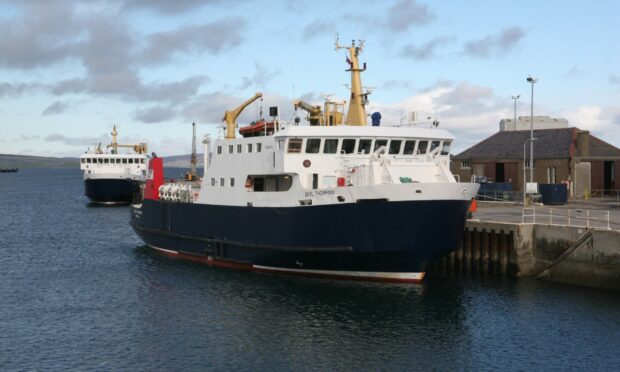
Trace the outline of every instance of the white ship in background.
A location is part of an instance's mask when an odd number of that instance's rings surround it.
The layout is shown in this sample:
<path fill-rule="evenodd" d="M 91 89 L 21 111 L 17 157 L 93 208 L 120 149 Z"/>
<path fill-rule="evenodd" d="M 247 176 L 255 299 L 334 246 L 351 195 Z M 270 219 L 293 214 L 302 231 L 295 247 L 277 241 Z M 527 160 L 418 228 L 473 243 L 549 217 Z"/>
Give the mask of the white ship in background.
<path fill-rule="evenodd" d="M 205 156 L 204 175 L 198 188 L 182 184 L 164 184 L 162 159 L 151 159 L 152 178 L 146 181 L 143 201 L 132 206 L 131 225 L 146 244 L 161 254 L 219 266 L 266 272 L 359 279 L 416 282 L 421 281 L 429 263 L 460 247 L 468 208 L 479 187 L 476 183 L 457 183 L 449 168 L 452 135 L 444 130 L 366 124 L 367 93 L 363 93 L 360 74 L 366 67 L 360 68 L 358 57 L 364 45 L 353 42 L 350 47 L 336 46 L 349 52 L 347 61 L 351 78 L 351 93 L 345 121 L 343 103 L 327 101 L 324 109 L 295 100 L 294 106 L 308 111 L 310 126 L 287 125 L 284 129 L 276 119 L 270 122 L 262 120 L 240 129 L 243 138 L 236 138 L 236 119 L 245 107 L 262 95 L 257 95 L 223 117 L 227 126 L 226 137 L 205 145 L 205 154 L 213 151 L 210 157 Z"/>
<path fill-rule="evenodd" d="M 93 203 L 114 204 L 127 204 L 132 202 L 135 198 L 139 198 L 140 186 L 146 180 L 149 158 L 147 154 L 147 144 L 127 145 L 118 144 L 117 139 L 118 132 L 115 125 L 111 131 L 112 141 L 104 150 L 99 146 L 92 151 L 88 151 L 80 156 L 80 168 L 84 173 L 85 194 Z M 131 150 L 126 153 L 119 153 L 119 148 L 127 148 Z"/>

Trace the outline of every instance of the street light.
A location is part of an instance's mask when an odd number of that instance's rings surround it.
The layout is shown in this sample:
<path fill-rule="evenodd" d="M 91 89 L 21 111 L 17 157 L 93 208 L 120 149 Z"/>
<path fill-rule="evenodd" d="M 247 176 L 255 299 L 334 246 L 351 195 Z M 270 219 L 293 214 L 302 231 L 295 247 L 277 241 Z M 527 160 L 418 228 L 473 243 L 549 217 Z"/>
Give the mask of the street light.
<path fill-rule="evenodd" d="M 537 138 L 531 137 L 524 142 L 523 147 L 523 205 L 525 208 L 526 198 L 526 146 L 528 142 L 532 143 L 533 141 L 537 140 Z M 530 164 L 530 168 L 531 170 L 533 164 L 531 162 Z"/>
<path fill-rule="evenodd" d="M 529 75 L 527 79 L 527 82 L 531 83 L 531 113 L 530 122 L 531 126 L 530 141 L 530 155 L 530 182 L 533 182 L 533 166 L 534 162 L 533 147 L 534 147 L 533 142 L 533 110 L 534 88 L 534 84 L 539 80 Z"/>
<path fill-rule="evenodd" d="M 512 96 L 512 98 L 514 101 L 514 130 L 517 130 L 517 113 L 516 115 L 517 109 L 517 101 L 520 97 L 520 95 L 516 95 L 518 96 Z"/>

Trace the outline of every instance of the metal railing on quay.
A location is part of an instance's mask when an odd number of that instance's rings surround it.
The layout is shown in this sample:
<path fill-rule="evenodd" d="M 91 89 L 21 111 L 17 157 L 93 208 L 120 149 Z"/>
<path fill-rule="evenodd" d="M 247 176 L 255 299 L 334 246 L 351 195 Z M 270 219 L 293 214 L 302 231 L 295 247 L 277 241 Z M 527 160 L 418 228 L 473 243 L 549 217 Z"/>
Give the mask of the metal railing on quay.
<path fill-rule="evenodd" d="M 491 190 L 487 190 L 483 191 L 479 191 L 476 196 L 476 200 L 481 201 L 509 202 L 521 202 L 523 199 L 523 193 L 519 191 L 513 191 Z"/>
<path fill-rule="evenodd" d="M 539 224 L 552 226 L 565 226 L 614 230 L 620 230 L 620 222 L 611 221 L 609 210 L 568 209 L 560 208 L 546 208 L 528 207 L 522 209 L 522 224 Z"/>
<path fill-rule="evenodd" d="M 590 194 L 590 198 L 599 200 L 604 201 L 613 201 L 620 202 L 620 190 L 616 189 L 592 189 Z"/>

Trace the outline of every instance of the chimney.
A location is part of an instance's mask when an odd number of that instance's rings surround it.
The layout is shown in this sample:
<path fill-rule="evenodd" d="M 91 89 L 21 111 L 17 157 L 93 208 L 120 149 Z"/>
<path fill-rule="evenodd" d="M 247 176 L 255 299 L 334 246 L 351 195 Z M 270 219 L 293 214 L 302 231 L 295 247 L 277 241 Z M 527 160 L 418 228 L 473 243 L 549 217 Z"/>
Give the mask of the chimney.
<path fill-rule="evenodd" d="M 579 156 L 589 156 L 589 135 L 590 137 L 589 131 L 581 130 L 577 132 L 577 152 Z"/>

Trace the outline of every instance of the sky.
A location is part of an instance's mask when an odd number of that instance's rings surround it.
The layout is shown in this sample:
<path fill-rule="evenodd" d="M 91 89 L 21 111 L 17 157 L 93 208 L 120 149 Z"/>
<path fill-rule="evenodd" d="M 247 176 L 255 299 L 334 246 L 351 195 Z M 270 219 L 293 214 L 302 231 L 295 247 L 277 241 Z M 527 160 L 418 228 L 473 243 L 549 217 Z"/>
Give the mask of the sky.
<path fill-rule="evenodd" d="M 265 97 L 247 108 L 237 121 L 242 125 L 256 119 L 271 106 L 279 106 L 283 121 L 306 116 L 291 107 L 295 98 L 319 105 L 327 97 L 348 99 L 348 75 L 345 50 L 334 51 L 336 33 L 342 45 L 361 38 L 366 42 L 359 61 L 368 63 L 361 81 L 371 93 L 366 113 L 381 112 L 383 125 L 399 124 L 408 112 L 416 111 L 419 118 L 431 117 L 455 136 L 455 154 L 498 131 L 500 119 L 514 117 L 514 96 L 519 95 L 517 115 L 530 116 L 531 86 L 526 80 L 529 74 L 539 79 L 534 86 L 534 114 L 567 118 L 570 125 L 590 131 L 596 136 L 620 148 L 620 88 L 619 1 L 471 1 L 280 0 L 0 0 L 0 153 L 45 156 L 76 157 L 99 142 L 108 144 L 112 125 L 118 125 L 120 143 L 148 142 L 150 150 L 164 156 L 184 154 L 191 152 L 191 123 L 196 122 L 198 135 L 222 136 L 222 115 L 260 91 Z"/>

